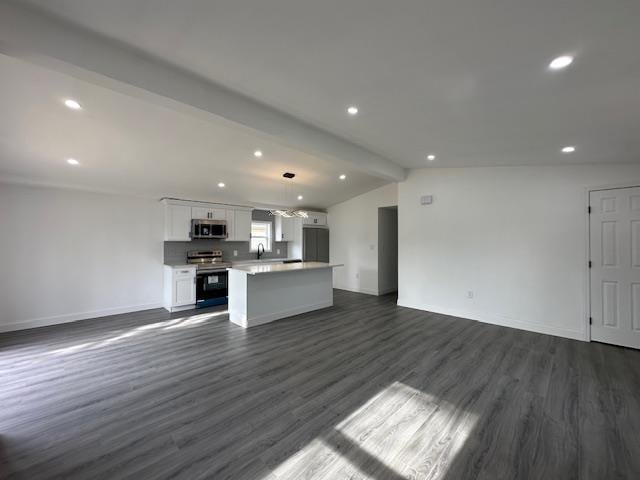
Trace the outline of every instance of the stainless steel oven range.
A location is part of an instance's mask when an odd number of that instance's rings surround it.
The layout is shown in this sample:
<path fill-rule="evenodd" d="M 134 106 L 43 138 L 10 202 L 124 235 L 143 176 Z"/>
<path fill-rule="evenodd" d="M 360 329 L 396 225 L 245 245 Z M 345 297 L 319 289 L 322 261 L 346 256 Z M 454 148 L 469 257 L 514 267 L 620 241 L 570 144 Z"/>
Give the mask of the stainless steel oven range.
<path fill-rule="evenodd" d="M 223 255 L 221 250 L 213 250 L 209 251 L 188 251 L 187 258 L 188 263 L 197 265 L 196 276 L 196 308 L 200 308 L 227 303 L 228 287 L 228 275 L 227 268 L 231 266 L 231 263 L 223 261 Z"/>

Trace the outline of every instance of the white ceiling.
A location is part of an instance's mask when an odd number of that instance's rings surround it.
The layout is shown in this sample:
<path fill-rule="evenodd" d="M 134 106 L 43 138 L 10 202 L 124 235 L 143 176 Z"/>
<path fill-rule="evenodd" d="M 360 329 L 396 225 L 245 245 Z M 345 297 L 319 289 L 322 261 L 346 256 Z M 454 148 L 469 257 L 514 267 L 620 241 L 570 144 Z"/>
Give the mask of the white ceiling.
<path fill-rule="evenodd" d="M 426 166 L 425 155 L 432 151 L 439 157 L 431 166 L 466 166 L 577 163 L 640 162 L 640 58 L 638 54 L 640 3 L 636 0 L 547 0 L 525 1 L 503 0 L 329 0 L 315 1 L 283 0 L 150 1 L 136 0 L 29 0 L 30 4 L 203 76 L 346 138 L 406 167 Z M 551 72 L 545 68 L 551 59 L 566 52 L 576 55 L 576 62 L 565 71 Z M 361 113 L 353 119 L 344 114 L 348 104 L 358 104 Z M 577 145 L 577 152 L 569 156 L 558 153 L 563 145 Z"/>
<path fill-rule="evenodd" d="M 155 197 L 167 196 L 192 199 L 263 205 L 293 205 L 324 208 L 382 185 L 385 181 L 353 169 L 348 163 L 335 159 L 326 159 L 304 153 L 276 143 L 269 137 L 214 116 L 194 116 L 104 88 L 4 55 L 0 56 L 0 178 L 11 180 Z M 74 98 L 81 102 L 83 111 L 73 111 L 63 105 L 64 98 Z M 296 177 L 290 184 L 280 176 L 286 171 L 296 172 Z M 76 168 L 65 163 L 68 157 L 76 158 L 82 164 Z M 265 153 L 259 160 L 252 155 L 257 147 Z M 222 191 L 216 185 L 221 181 L 227 185 Z M 347 180 L 339 181 L 338 175 L 347 174 Z M 304 201 L 297 201 L 298 195 L 304 195 Z"/>

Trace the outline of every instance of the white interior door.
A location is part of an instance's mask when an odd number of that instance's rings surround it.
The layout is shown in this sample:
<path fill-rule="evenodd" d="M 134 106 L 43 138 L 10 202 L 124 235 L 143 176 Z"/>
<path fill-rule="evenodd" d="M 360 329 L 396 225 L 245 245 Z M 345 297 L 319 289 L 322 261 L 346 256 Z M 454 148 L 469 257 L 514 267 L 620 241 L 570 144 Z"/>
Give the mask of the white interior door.
<path fill-rule="evenodd" d="M 596 191 L 590 192 L 590 251 L 591 267 L 590 272 L 591 324 L 591 339 L 608 343 L 640 349 L 640 187 Z"/>

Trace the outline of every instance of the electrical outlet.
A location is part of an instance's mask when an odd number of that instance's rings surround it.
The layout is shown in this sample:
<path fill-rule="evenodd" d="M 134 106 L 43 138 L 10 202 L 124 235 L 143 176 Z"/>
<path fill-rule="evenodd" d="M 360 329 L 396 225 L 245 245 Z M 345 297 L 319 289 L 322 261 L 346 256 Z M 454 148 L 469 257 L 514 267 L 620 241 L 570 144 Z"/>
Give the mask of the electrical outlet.
<path fill-rule="evenodd" d="M 474 292 L 472 291 L 468 291 L 467 294 L 467 298 L 469 299 L 473 299 L 474 297 Z"/>
<path fill-rule="evenodd" d="M 276 249 L 276 252 L 279 256 L 280 252 L 280 249 Z"/>
<path fill-rule="evenodd" d="M 237 250 L 233 250 L 233 256 L 236 257 L 237 257 L 238 253 L 238 252 Z"/>

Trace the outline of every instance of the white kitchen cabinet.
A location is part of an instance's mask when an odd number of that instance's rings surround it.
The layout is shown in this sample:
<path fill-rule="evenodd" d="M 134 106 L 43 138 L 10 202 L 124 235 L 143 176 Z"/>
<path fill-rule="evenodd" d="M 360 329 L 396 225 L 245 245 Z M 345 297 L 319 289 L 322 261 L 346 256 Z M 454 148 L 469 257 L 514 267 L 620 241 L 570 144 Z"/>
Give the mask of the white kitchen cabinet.
<path fill-rule="evenodd" d="M 164 241 L 190 241 L 191 223 L 192 216 L 191 207 L 182 205 L 165 204 L 165 226 Z"/>
<path fill-rule="evenodd" d="M 251 210 L 244 208 L 237 209 L 229 208 L 227 211 L 226 222 L 227 220 L 227 241 L 249 241 L 251 232 Z"/>
<path fill-rule="evenodd" d="M 194 219 L 209 219 L 210 209 L 205 207 L 191 207 L 191 218 Z"/>
<path fill-rule="evenodd" d="M 205 220 L 221 220 L 227 222 L 227 241 L 241 241 L 246 242 L 250 241 L 252 207 L 235 206 L 220 204 L 207 204 L 203 202 L 193 202 L 167 198 L 162 200 L 165 207 L 165 241 L 190 241 L 191 223 L 192 219 Z"/>
<path fill-rule="evenodd" d="M 252 211 L 245 209 L 235 209 L 233 212 L 234 223 L 233 228 L 233 237 L 235 241 L 250 241 L 251 231 Z"/>
<path fill-rule="evenodd" d="M 288 257 L 296 259 L 303 259 L 303 223 L 304 219 L 298 217 L 289 219 L 292 226 L 292 232 L 291 239 L 288 244 Z"/>
<path fill-rule="evenodd" d="M 327 214 L 320 212 L 308 212 L 308 217 L 302 220 L 304 225 L 323 226 L 327 226 Z"/>
<path fill-rule="evenodd" d="M 283 241 L 284 236 L 283 227 L 283 217 L 279 216 L 275 216 L 274 223 L 275 230 L 274 241 Z"/>
<path fill-rule="evenodd" d="M 296 218 L 287 218 L 280 216 L 275 216 L 275 241 L 284 241 L 289 242 L 294 241 L 294 235 L 296 223 Z"/>
<path fill-rule="evenodd" d="M 227 218 L 227 210 L 224 208 L 197 207 L 191 207 L 191 219 L 226 220 Z"/>
<path fill-rule="evenodd" d="M 195 276 L 193 277 L 176 277 L 174 284 L 174 291 L 173 306 L 182 306 L 195 304 L 196 295 L 195 294 Z"/>
<path fill-rule="evenodd" d="M 227 226 L 227 236 L 226 241 L 235 241 L 235 215 L 233 209 L 227 209 L 226 212 L 226 218 L 225 218 Z"/>
<path fill-rule="evenodd" d="M 163 302 L 164 308 L 172 312 L 194 308 L 196 303 L 196 269 L 195 265 L 173 266 L 164 265 L 164 289 Z"/>

